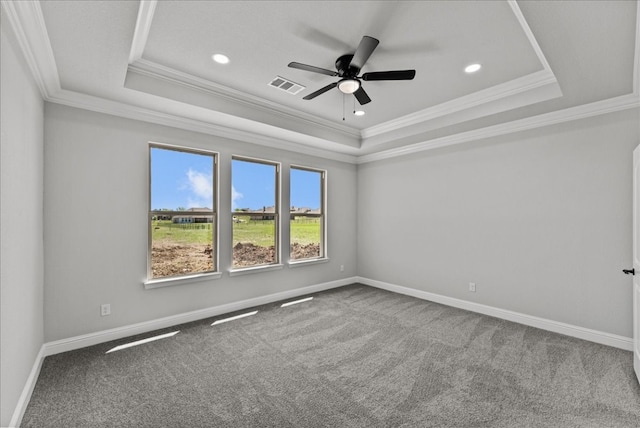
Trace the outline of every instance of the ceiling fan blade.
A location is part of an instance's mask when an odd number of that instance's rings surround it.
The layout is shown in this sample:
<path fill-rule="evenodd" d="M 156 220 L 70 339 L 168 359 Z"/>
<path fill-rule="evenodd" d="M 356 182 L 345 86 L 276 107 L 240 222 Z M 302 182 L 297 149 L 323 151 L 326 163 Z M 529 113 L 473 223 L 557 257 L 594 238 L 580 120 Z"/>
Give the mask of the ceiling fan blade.
<path fill-rule="evenodd" d="M 305 100 L 310 100 L 334 88 L 338 85 L 338 82 L 334 82 L 302 98 Z"/>
<path fill-rule="evenodd" d="M 353 93 L 356 98 L 361 105 L 367 104 L 367 103 L 371 102 L 371 100 L 361 85 L 358 90 Z"/>
<path fill-rule="evenodd" d="M 396 70 L 394 71 L 388 71 L 374 72 L 364 73 L 361 78 L 366 81 L 396 80 L 411 80 L 415 77 L 416 71 L 414 70 Z"/>
<path fill-rule="evenodd" d="M 323 74 L 330 76 L 338 76 L 337 72 L 317 67 L 296 62 L 292 62 L 287 65 L 291 68 L 294 68 L 307 71 Z"/>
<path fill-rule="evenodd" d="M 358 69 L 362 69 L 362 68 L 379 43 L 378 39 L 368 36 L 363 36 L 362 40 L 356 50 L 350 63 L 350 67 L 355 67 Z"/>

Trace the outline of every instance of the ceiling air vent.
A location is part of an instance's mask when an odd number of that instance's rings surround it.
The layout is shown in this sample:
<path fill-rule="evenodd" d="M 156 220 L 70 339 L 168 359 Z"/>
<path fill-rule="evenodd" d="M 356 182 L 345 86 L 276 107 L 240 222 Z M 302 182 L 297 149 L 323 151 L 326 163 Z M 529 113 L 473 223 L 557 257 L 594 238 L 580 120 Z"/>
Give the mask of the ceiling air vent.
<path fill-rule="evenodd" d="M 277 88 L 286 92 L 294 95 L 305 89 L 305 86 L 298 84 L 280 76 L 276 76 L 269 84 L 271 86 Z"/>

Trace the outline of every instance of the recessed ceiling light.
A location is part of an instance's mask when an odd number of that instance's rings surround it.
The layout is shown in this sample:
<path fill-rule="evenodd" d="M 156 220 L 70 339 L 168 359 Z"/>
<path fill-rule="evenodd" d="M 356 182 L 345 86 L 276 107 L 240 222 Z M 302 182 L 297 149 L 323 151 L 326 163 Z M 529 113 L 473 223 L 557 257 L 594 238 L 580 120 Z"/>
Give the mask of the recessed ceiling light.
<path fill-rule="evenodd" d="M 476 64 L 471 64 L 466 67 L 465 67 L 464 71 L 467 73 L 474 73 L 478 71 L 482 68 L 481 64 L 475 63 Z"/>
<path fill-rule="evenodd" d="M 365 115 L 365 111 L 359 110 L 358 111 L 354 111 L 354 115 L 357 116 L 363 116 Z"/>
<path fill-rule="evenodd" d="M 212 57 L 213 60 L 217 63 L 221 64 L 225 64 L 229 63 L 230 60 L 229 59 L 226 55 L 220 54 L 214 54 Z"/>

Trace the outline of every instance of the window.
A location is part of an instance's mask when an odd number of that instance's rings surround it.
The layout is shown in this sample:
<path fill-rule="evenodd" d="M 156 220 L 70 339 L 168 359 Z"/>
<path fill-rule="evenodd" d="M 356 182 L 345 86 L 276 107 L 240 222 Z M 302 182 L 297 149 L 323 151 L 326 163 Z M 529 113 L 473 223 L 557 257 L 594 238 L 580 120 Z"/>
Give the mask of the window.
<path fill-rule="evenodd" d="M 325 230 L 326 222 L 324 202 L 325 198 L 325 180 L 326 172 L 309 168 L 291 166 L 290 172 L 290 201 L 291 205 L 290 212 L 290 260 L 297 260 L 312 259 L 325 257 Z"/>
<path fill-rule="evenodd" d="M 213 272 L 217 271 L 217 243 L 216 193 L 217 189 L 216 154 L 211 152 L 154 144 L 149 145 L 150 164 L 149 231 L 148 280 L 178 277 Z"/>
<path fill-rule="evenodd" d="M 279 263 L 279 164 L 261 160 L 233 157 L 232 162 L 232 216 L 233 268 L 238 269 Z"/>

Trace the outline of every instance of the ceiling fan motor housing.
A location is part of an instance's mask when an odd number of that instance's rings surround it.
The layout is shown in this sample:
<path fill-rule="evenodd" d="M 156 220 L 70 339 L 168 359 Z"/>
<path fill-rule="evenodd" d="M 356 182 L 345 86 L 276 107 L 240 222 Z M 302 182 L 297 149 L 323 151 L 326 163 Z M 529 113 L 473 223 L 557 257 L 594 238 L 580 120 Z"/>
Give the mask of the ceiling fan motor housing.
<path fill-rule="evenodd" d="M 352 54 L 347 54 L 342 56 L 337 59 L 335 65 L 337 70 L 340 77 L 348 77 L 355 78 L 361 69 L 350 65 L 352 60 L 353 56 Z"/>

